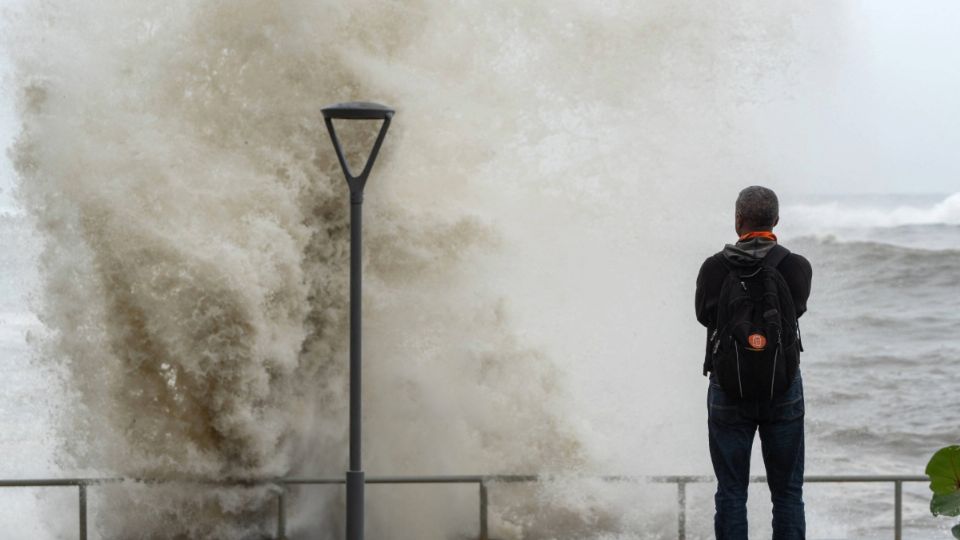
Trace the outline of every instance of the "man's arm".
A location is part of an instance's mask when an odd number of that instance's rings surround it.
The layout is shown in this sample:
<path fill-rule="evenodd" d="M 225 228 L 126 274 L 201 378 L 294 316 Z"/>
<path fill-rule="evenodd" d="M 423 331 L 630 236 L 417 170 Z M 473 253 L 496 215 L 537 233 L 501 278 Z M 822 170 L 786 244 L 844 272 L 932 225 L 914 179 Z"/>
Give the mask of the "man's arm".
<path fill-rule="evenodd" d="M 703 375 L 707 376 L 712 369 L 709 338 L 715 322 L 719 292 L 726 269 L 715 257 L 709 257 L 702 263 L 696 282 L 695 305 L 697 320 L 706 328 L 707 336 L 705 348 L 705 357 L 703 365 Z"/>
<path fill-rule="evenodd" d="M 717 282 L 717 274 L 714 257 L 708 257 L 701 266 L 696 282 L 695 307 L 697 320 L 704 326 L 708 328 L 712 327 L 713 319 L 716 313 L 719 290 L 719 286 Z"/>
<path fill-rule="evenodd" d="M 791 291 L 798 318 L 807 311 L 807 303 L 811 291 L 812 273 L 812 267 L 808 260 L 802 256 L 795 253 L 790 254 L 790 265 L 781 265 L 783 268 L 782 273 Z"/>

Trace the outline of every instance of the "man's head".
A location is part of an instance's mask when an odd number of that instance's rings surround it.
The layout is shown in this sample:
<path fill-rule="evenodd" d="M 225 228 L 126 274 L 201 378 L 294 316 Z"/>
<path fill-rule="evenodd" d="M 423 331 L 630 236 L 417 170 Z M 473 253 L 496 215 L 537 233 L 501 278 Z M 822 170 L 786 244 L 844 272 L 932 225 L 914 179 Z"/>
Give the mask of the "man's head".
<path fill-rule="evenodd" d="M 759 231 L 771 231 L 777 225 L 779 218 L 779 205 L 777 195 L 771 190 L 761 186 L 750 186 L 740 192 L 736 202 L 735 226 L 738 235 Z"/>

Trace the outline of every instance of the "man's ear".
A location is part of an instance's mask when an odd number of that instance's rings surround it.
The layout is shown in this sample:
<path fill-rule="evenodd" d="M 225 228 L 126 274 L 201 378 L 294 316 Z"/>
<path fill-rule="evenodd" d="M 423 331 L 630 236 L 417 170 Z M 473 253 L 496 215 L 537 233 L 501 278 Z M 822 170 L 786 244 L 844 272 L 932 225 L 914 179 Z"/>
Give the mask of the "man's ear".
<path fill-rule="evenodd" d="M 773 227 L 777 226 L 779 222 L 779 217 L 778 215 L 773 224 Z"/>
<path fill-rule="evenodd" d="M 743 227 L 743 219 L 740 214 L 735 214 L 735 230 L 739 232 Z"/>

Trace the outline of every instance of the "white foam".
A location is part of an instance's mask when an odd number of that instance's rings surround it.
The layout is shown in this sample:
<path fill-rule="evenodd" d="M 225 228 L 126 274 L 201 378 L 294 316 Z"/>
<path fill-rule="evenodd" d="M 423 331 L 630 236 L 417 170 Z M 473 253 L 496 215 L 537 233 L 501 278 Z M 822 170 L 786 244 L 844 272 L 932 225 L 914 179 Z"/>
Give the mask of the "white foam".
<path fill-rule="evenodd" d="M 935 224 L 960 225 L 960 193 L 954 193 L 939 201 L 926 205 L 896 203 L 892 196 L 883 204 L 875 204 L 837 201 L 815 204 L 800 204 L 786 205 L 782 211 L 784 225 L 789 227 L 811 231 L 816 230 L 820 232 L 827 228 L 886 228 L 907 225 L 931 225 Z"/>
<path fill-rule="evenodd" d="M 45 238 L 43 322 L 53 331 L 37 350 L 43 360 L 66 370 L 74 401 L 59 425 L 65 466 L 94 473 L 157 476 L 260 477 L 290 473 L 339 475 L 345 466 L 347 195 L 318 112 L 327 103 L 361 98 L 386 102 L 399 110 L 367 190 L 366 335 L 366 465 L 371 474 L 503 472 L 705 472 L 700 329 L 689 314 L 697 265 L 721 240 L 688 233 L 692 215 L 719 231 L 718 196 L 730 197 L 741 168 L 731 149 L 746 148 L 738 110 L 758 81 L 775 82 L 777 65 L 789 61 L 793 8 L 764 2 L 707 6 L 698 1 L 594 4 L 497 1 L 478 6 L 431 0 L 417 4 L 286 2 L 104 2 L 80 4 L 56 0 L 35 8 L 14 38 L 24 131 L 15 153 L 26 204 Z M 94 522 L 108 537 L 137 534 L 240 536 L 263 530 L 273 503 L 263 492 L 209 493 L 123 487 L 105 492 Z M 499 497 L 495 537 L 533 538 L 562 522 L 568 534 L 604 534 L 635 502 L 573 487 L 544 496 Z M 429 491 L 429 496 L 371 495 L 371 537 L 434 538 L 473 529 L 475 492 Z M 315 537 L 340 535 L 341 502 L 335 491 L 312 490 L 293 500 L 291 524 Z M 658 524 L 669 510 L 650 502 Z M 351 141 L 358 149 L 371 141 L 363 133 Z M 645 522 L 633 513 L 630 535 Z"/>

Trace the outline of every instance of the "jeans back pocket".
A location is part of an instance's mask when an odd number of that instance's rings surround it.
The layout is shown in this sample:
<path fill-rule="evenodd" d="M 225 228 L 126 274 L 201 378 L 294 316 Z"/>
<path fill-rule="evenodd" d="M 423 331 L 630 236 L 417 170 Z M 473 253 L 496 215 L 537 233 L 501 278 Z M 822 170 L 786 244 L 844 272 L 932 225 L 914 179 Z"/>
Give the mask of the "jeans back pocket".
<path fill-rule="evenodd" d="M 805 410 L 802 380 L 798 375 L 786 391 L 774 401 L 772 409 L 773 421 L 790 421 L 804 416 Z"/>
<path fill-rule="evenodd" d="M 708 392 L 708 420 L 718 422 L 724 424 L 733 424 L 742 421 L 740 409 L 740 402 L 735 398 L 730 397 L 719 384 L 711 380 Z"/>

